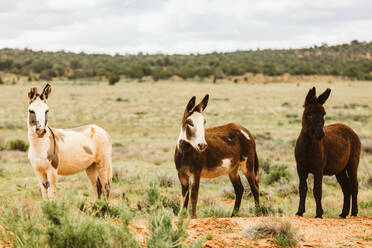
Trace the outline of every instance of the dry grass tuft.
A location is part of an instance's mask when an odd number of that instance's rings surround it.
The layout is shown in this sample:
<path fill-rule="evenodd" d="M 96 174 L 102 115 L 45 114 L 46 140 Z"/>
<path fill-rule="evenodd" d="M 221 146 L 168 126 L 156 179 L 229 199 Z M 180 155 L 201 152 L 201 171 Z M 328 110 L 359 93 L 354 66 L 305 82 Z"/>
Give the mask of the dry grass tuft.
<path fill-rule="evenodd" d="M 295 231 L 292 228 L 291 223 L 279 219 L 269 218 L 265 218 L 255 225 L 246 227 L 243 231 L 243 236 L 252 240 L 268 238 L 270 239 L 274 239 L 274 243 L 282 247 L 294 247 L 298 242 L 298 238 Z"/>

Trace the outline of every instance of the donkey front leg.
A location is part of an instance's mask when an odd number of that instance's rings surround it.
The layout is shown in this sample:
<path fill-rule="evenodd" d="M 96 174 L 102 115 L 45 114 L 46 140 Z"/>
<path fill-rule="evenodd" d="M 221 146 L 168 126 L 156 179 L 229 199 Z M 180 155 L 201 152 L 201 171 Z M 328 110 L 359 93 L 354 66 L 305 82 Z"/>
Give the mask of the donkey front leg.
<path fill-rule="evenodd" d="M 178 173 L 178 176 L 181 184 L 182 190 L 182 195 L 181 206 L 182 210 L 188 208 L 189 196 L 189 176 L 188 176 L 184 174 Z"/>
<path fill-rule="evenodd" d="M 35 173 L 39 182 L 40 188 L 41 188 L 42 198 L 44 199 L 48 199 L 48 195 L 47 191 L 50 185 L 47 179 L 47 175 L 46 175 L 45 171 L 41 170 L 35 170 Z"/>
<path fill-rule="evenodd" d="M 55 168 L 51 167 L 51 168 L 47 170 L 47 175 L 49 186 L 47 190 L 48 192 L 48 198 L 53 200 L 55 198 L 56 192 L 56 186 L 57 174 L 57 170 Z"/>
<path fill-rule="evenodd" d="M 323 175 L 321 174 L 314 174 L 314 188 L 313 190 L 314 196 L 316 203 L 316 214 L 315 218 L 322 218 L 323 212 L 321 201 L 322 197 L 322 179 Z"/>
<path fill-rule="evenodd" d="M 298 210 L 296 214 L 296 215 L 301 216 L 303 216 L 303 214 L 305 211 L 305 206 L 307 191 L 308 189 L 307 184 L 307 180 L 308 174 L 306 173 L 299 173 L 299 191 L 300 197 Z"/>
<path fill-rule="evenodd" d="M 196 207 L 198 199 L 198 194 L 200 182 L 200 173 L 196 173 L 193 175 L 193 179 L 191 191 L 191 195 L 192 213 L 192 218 L 196 218 Z"/>

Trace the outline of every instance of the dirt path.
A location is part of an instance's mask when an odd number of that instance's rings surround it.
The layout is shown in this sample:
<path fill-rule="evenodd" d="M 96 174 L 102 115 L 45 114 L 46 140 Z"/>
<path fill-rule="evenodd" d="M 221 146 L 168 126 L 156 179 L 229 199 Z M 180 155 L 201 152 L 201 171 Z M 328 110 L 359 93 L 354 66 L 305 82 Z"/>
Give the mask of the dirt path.
<path fill-rule="evenodd" d="M 297 229 L 300 238 L 299 247 L 372 247 L 372 217 L 360 217 L 344 219 L 322 219 L 295 217 L 283 217 L 282 220 L 291 222 L 293 228 Z M 222 247 L 226 248 L 231 247 L 276 247 L 270 239 L 264 239 L 251 241 L 243 237 L 242 230 L 248 226 L 252 226 L 258 223 L 266 217 L 254 217 L 250 218 L 209 218 L 195 219 L 191 220 L 188 228 L 189 236 L 186 240 L 187 244 L 207 236 L 210 239 L 205 241 L 205 247 Z M 131 224 L 137 232 L 139 240 L 143 239 L 147 232 L 146 221 L 142 220 L 136 220 Z"/>

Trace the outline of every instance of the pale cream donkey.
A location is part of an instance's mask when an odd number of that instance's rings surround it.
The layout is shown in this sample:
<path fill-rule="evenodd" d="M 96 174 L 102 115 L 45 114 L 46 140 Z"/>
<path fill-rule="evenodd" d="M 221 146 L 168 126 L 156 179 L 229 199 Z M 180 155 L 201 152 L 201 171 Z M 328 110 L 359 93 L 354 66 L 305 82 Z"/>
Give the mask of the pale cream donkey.
<path fill-rule="evenodd" d="M 31 88 L 28 94 L 29 101 L 28 112 L 28 137 L 30 145 L 28 153 L 28 157 L 31 164 L 39 181 L 43 199 L 53 199 L 56 194 L 56 185 L 57 175 L 61 175 L 65 176 L 74 174 L 85 171 L 92 185 L 95 196 L 95 199 L 100 198 L 103 192 L 107 200 L 110 192 L 110 185 L 112 177 L 111 155 L 112 153 L 112 142 L 110 137 L 106 131 L 97 125 L 88 125 L 70 129 L 60 129 L 49 127 L 47 117 L 49 109 L 46 102 L 51 92 L 51 87 L 48 83 L 44 88 L 41 94 L 38 94 L 37 88 Z"/>

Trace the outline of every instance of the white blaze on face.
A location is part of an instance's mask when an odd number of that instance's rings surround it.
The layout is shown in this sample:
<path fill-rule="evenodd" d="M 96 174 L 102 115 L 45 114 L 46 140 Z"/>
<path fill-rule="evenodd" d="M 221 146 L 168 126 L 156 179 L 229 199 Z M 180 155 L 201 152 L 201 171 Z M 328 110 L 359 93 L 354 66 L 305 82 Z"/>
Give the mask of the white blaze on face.
<path fill-rule="evenodd" d="M 205 139 L 205 120 L 202 114 L 196 111 L 194 111 L 187 119 L 186 123 L 186 127 L 185 130 L 181 128 L 181 134 L 180 132 L 179 140 L 184 140 L 191 144 L 192 146 L 198 150 L 200 150 L 200 145 L 201 145 L 206 148 L 207 143 Z"/>
<path fill-rule="evenodd" d="M 35 133 L 36 133 L 36 128 L 38 128 L 42 130 L 46 129 L 47 125 L 46 117 L 48 109 L 48 107 L 46 103 L 39 98 L 38 98 L 30 104 L 28 108 L 29 111 L 28 116 L 28 121 L 30 126 Z M 31 121 L 34 120 L 34 122 Z"/>

